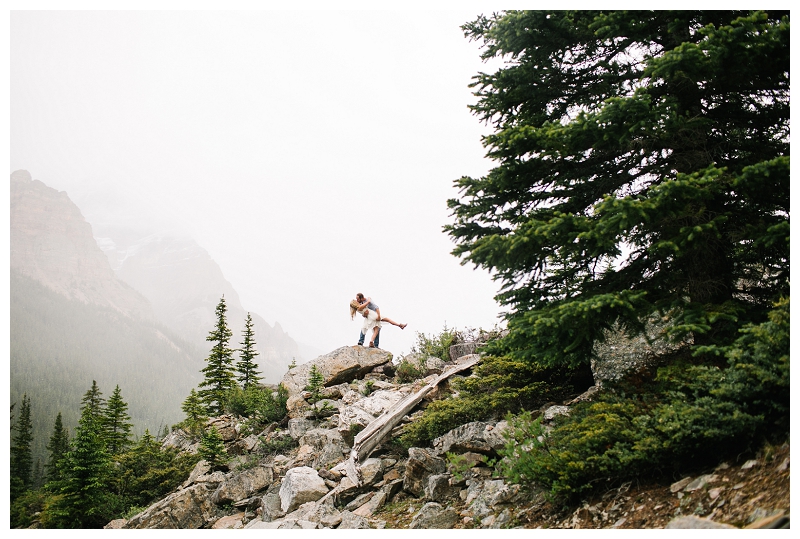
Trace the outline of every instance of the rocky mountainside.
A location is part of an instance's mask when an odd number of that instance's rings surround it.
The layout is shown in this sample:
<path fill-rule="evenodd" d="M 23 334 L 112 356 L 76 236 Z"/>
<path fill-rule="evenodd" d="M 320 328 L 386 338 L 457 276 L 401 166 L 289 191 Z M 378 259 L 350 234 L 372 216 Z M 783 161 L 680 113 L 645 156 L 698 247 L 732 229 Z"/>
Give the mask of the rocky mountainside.
<path fill-rule="evenodd" d="M 32 178 L 28 171 L 20 170 L 11 174 L 10 212 L 10 261 L 12 270 L 37 281 L 67 298 L 104 307 L 109 307 L 127 316 L 152 320 L 153 314 L 150 304 L 140 293 L 116 278 L 106 258 L 93 239 L 91 227 L 82 216 L 80 211 L 70 200 L 65 192 L 59 192 Z"/>
<path fill-rule="evenodd" d="M 431 446 L 402 449 L 392 441 L 404 424 L 415 420 L 428 401 L 449 397 L 452 377 L 466 375 L 481 356 L 474 354 L 457 358 L 452 365 L 430 359 L 427 378 L 406 384 L 396 382 L 391 353 L 356 346 L 341 348 L 286 373 L 282 384 L 289 390 L 287 429 L 275 423 L 260 432 L 247 432 L 243 418 L 224 416 L 208 420 L 223 437 L 230 460 L 226 470 L 213 470 L 202 460 L 180 488 L 129 519 L 110 522 L 106 528 L 147 529 L 163 528 L 178 529 L 358 529 L 601 528 L 788 528 L 789 504 L 789 445 L 768 451 L 742 462 L 724 462 L 717 467 L 667 484 L 623 485 L 573 507 L 552 504 L 541 490 L 524 490 L 500 477 L 491 464 L 505 442 L 506 421 L 467 423 L 434 440 Z M 313 365 L 324 378 L 323 401 L 310 403 L 311 392 L 304 390 Z M 177 429 L 164 440 L 164 445 L 197 452 L 199 442 Z M 545 423 L 570 410 L 568 402 L 539 410 Z M 379 444 L 364 454 L 357 449 L 378 432 Z M 590 398 L 603 388 L 596 386 L 572 402 Z M 409 410 L 395 424 L 396 410 Z"/>

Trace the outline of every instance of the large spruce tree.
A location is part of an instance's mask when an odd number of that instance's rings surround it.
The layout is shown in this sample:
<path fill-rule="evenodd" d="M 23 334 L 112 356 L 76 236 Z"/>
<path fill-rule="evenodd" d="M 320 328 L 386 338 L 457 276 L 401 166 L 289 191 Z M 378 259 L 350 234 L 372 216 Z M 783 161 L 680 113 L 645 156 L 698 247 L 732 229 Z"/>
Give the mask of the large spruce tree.
<path fill-rule="evenodd" d="M 485 177 L 458 179 L 459 198 L 448 201 L 455 221 L 445 229 L 457 244 L 453 254 L 493 272 L 503 286 L 496 299 L 505 307 L 509 333 L 501 350 L 547 365 L 587 365 L 594 342 L 616 324 L 636 335 L 656 316 L 666 321 L 665 337 L 703 344 L 730 344 L 745 323 L 763 321 L 771 304 L 789 291 L 789 12 L 679 11 L 511 11 L 478 19 L 464 26 L 466 37 L 483 43 L 483 59 L 503 59 L 502 68 L 475 76 L 475 114 L 494 129 L 483 141 L 495 166 Z"/>
<path fill-rule="evenodd" d="M 205 405 L 208 412 L 212 414 L 221 414 L 226 396 L 237 386 L 236 382 L 233 364 L 233 350 L 228 346 L 232 333 L 227 324 L 226 315 L 227 309 L 223 295 L 215 310 L 217 321 L 215 327 L 207 336 L 206 340 L 214 343 L 211 352 L 206 359 L 207 365 L 201 371 L 204 375 L 204 379 L 200 384 L 201 389 L 198 394 Z"/>
<path fill-rule="evenodd" d="M 31 445 L 33 438 L 32 433 L 31 410 L 30 400 L 25 393 L 22 399 L 19 416 L 14 426 L 15 433 L 11 440 L 10 463 L 11 497 L 12 501 L 31 487 L 32 460 Z"/>
<path fill-rule="evenodd" d="M 239 350 L 240 358 L 236 365 L 236 369 L 238 373 L 238 380 L 244 390 L 246 390 L 252 387 L 256 387 L 262 378 L 259 375 L 258 366 L 254 360 L 258 353 L 256 345 L 251 314 L 248 311 L 245 323 L 245 327 L 243 333 L 243 341 Z"/>

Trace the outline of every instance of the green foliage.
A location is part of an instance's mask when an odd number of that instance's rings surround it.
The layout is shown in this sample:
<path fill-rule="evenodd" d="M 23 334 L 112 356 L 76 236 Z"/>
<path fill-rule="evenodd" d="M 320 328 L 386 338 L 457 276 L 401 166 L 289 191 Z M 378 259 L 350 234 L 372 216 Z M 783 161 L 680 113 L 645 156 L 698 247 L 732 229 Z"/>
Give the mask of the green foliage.
<path fill-rule="evenodd" d="M 24 394 L 22 401 L 19 416 L 14 426 L 16 433 L 13 437 L 10 453 L 11 461 L 10 469 L 11 491 L 11 500 L 14 500 L 31 487 L 32 458 L 31 453 L 32 432 L 30 399 Z"/>
<path fill-rule="evenodd" d="M 162 449 L 160 443 L 146 430 L 143 436 L 127 451 L 117 456 L 114 474 L 110 482 L 110 488 L 122 501 L 125 508 L 123 515 L 134 515 L 170 492 L 185 480 L 199 459 L 199 456 L 179 452 L 173 448 Z"/>
<path fill-rule="evenodd" d="M 12 529 L 21 528 L 28 528 L 33 524 L 36 514 L 41 512 L 44 508 L 49 495 L 44 491 L 40 490 L 27 490 L 11 502 L 9 509 L 10 517 L 10 526 Z"/>
<path fill-rule="evenodd" d="M 225 411 L 247 418 L 246 427 L 251 433 L 272 422 L 281 421 L 287 413 L 286 404 L 288 397 L 288 391 L 281 385 L 274 391 L 270 389 L 252 385 L 246 389 L 235 388 L 228 394 L 225 404 Z"/>
<path fill-rule="evenodd" d="M 34 464 L 38 458 L 47 464 L 49 451 L 46 447 L 52 432 L 54 419 L 61 412 L 63 425 L 72 435 L 80 417 L 79 403 L 89 381 L 96 380 L 99 386 L 114 388 L 118 382 L 125 393 L 135 434 L 140 436 L 146 427 L 155 433 L 161 424 L 171 424 L 181 420 L 180 403 L 201 378 L 203 351 L 195 344 L 184 341 L 168 328 L 138 319 L 126 317 L 113 309 L 71 300 L 24 276 L 12 269 L 10 283 L 10 362 L 10 401 L 20 403 L 25 393 L 35 405 L 32 410 L 32 454 Z"/>
<path fill-rule="evenodd" d="M 225 448 L 223 439 L 216 428 L 213 426 L 203 434 L 198 452 L 201 457 L 208 462 L 212 469 L 222 467 L 227 461 L 227 452 Z"/>
<path fill-rule="evenodd" d="M 424 377 L 427 371 L 426 362 L 426 357 L 419 355 L 414 355 L 411 360 L 404 356 L 398 364 L 395 371 L 395 377 L 398 383 L 405 384 Z"/>
<path fill-rule="evenodd" d="M 111 463 L 106 447 L 101 419 L 97 411 L 95 397 L 99 394 L 94 383 L 88 393 L 81 411 L 81 416 L 74 439 L 71 444 L 72 448 L 59 463 L 59 475 L 61 479 L 48 485 L 48 489 L 59 495 L 49 507 L 49 518 L 54 528 L 100 528 L 113 518 L 112 495 L 106 490 L 111 472 Z"/>
<path fill-rule="evenodd" d="M 362 393 L 364 396 L 368 396 L 372 393 L 374 385 L 374 381 L 371 380 L 367 380 L 364 385 L 364 390 L 363 388 Z"/>
<path fill-rule="evenodd" d="M 471 461 L 468 460 L 464 455 L 446 452 L 445 456 L 448 464 L 448 469 L 455 479 L 459 481 L 465 478 L 466 474 L 472 467 Z M 485 463 L 487 462 L 487 457 L 482 454 L 481 461 Z"/>
<path fill-rule="evenodd" d="M 503 58 L 498 71 L 478 74 L 473 84 L 478 101 L 470 109 L 494 130 L 483 141 L 495 166 L 485 177 L 457 179 L 458 198 L 448 201 L 454 220 L 445 230 L 457 244 L 453 254 L 492 272 L 503 285 L 496 299 L 507 308 L 508 336 L 491 352 L 551 366 L 588 364 L 594 343 L 616 323 L 633 335 L 643 332 L 646 320 L 653 315 L 668 315 L 668 338 L 680 339 L 688 333 L 697 345 L 729 345 L 747 322 L 762 322 L 771 304 L 789 291 L 789 12 L 729 11 L 510 11 L 478 19 L 462 27 L 467 37 L 483 44 L 483 59 Z"/>
<path fill-rule="evenodd" d="M 129 446 L 131 437 L 131 430 L 133 426 L 129 421 L 130 417 L 127 413 L 128 405 L 122 398 L 119 386 L 118 384 L 106 403 L 102 418 L 108 450 L 113 455 L 123 452 Z"/>
<path fill-rule="evenodd" d="M 191 434 L 195 436 L 200 436 L 204 425 L 208 418 L 206 414 L 206 409 L 195 389 L 192 389 L 189 395 L 182 404 L 181 408 L 185 415 L 185 419 L 177 425 L 185 429 Z"/>
<path fill-rule="evenodd" d="M 236 387 L 233 364 L 233 351 L 228 345 L 233 332 L 228 328 L 226 317 L 227 309 L 223 295 L 215 310 L 217 321 L 215 327 L 207 336 L 206 340 L 214 343 L 211 352 L 206 359 L 207 365 L 200 371 L 204 374 L 204 378 L 200 385 L 201 389 L 199 393 L 200 399 L 204 403 L 209 414 L 218 414 L 222 412 L 225 399 L 228 393 Z"/>
<path fill-rule="evenodd" d="M 427 445 L 435 438 L 465 423 L 503 417 L 508 411 L 517 412 L 524 409 L 535 409 L 548 402 L 557 401 L 585 390 L 591 383 L 591 375 L 587 380 L 579 369 L 545 367 L 508 356 L 484 356 L 481 363 L 474 368 L 474 375 L 454 384 L 457 396 L 431 402 L 418 419 L 404 427 L 401 441 L 406 447 Z"/>
<path fill-rule="evenodd" d="M 296 447 L 298 444 L 288 433 L 278 432 L 268 438 L 260 437 L 259 438 L 260 443 L 258 449 L 259 453 L 266 455 L 275 455 L 287 452 Z"/>
<path fill-rule="evenodd" d="M 57 481 L 60 479 L 58 463 L 70 449 L 69 444 L 69 436 L 68 432 L 63 426 L 61 412 L 56 417 L 52 434 L 46 447 L 49 452 L 49 458 L 45 466 L 46 472 L 46 481 Z"/>
<path fill-rule="evenodd" d="M 545 437 L 538 420 L 525 413 L 512 421 L 513 430 L 505 450 L 503 474 L 516 482 L 545 484 L 557 496 L 572 498 L 611 482 L 680 471 L 684 467 L 714 464 L 721 458 L 754 448 L 765 440 L 779 440 L 789 433 L 789 299 L 779 302 L 763 324 L 745 326 L 736 342 L 728 346 L 701 348 L 698 353 L 721 353 L 729 360 L 726 369 L 704 365 L 673 365 L 661 369 L 655 381 L 638 387 L 622 384 L 613 391 L 603 391 L 595 402 L 575 405 L 569 417 L 559 419 L 551 432 Z"/>
<path fill-rule="evenodd" d="M 307 387 L 306 385 L 305 390 L 311 392 L 311 396 L 309 400 L 312 404 L 320 400 L 320 391 L 324 386 L 324 378 L 315 365 L 312 365 L 309 373 Z"/>
<path fill-rule="evenodd" d="M 254 336 L 252 317 L 248 311 L 244 326 L 242 348 L 239 350 L 240 354 L 240 358 L 236 365 L 236 369 L 238 373 L 238 381 L 245 390 L 251 387 L 257 386 L 262 377 L 259 376 L 260 372 L 257 369 L 257 365 L 254 360 L 258 353 L 256 349 L 256 344 Z"/>
<path fill-rule="evenodd" d="M 437 334 L 429 336 L 423 333 L 417 332 L 416 335 L 417 341 L 411 348 L 411 353 L 415 354 L 419 354 L 423 357 L 429 356 L 438 358 L 444 361 L 450 361 L 449 352 L 450 347 L 457 342 L 459 334 L 455 329 L 448 329 L 446 323 L 441 332 Z"/>

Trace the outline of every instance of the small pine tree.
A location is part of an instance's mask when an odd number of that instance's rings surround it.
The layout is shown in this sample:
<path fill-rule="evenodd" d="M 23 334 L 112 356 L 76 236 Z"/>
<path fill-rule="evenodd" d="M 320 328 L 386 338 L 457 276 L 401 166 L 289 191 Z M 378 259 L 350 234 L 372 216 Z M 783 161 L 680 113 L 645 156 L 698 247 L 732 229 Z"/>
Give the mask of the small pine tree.
<path fill-rule="evenodd" d="M 60 480 L 48 485 L 48 489 L 60 495 L 55 497 L 51 509 L 51 517 L 56 527 L 77 528 L 85 528 L 100 527 L 109 521 L 109 515 L 104 512 L 108 495 L 110 473 L 110 459 L 106 449 L 102 424 L 91 402 L 86 402 L 82 410 L 75 436 L 71 444 L 72 448 L 59 463 Z"/>
<path fill-rule="evenodd" d="M 200 456 L 208 462 L 212 469 L 217 468 L 226 463 L 227 459 L 227 455 L 223 440 L 216 427 L 212 427 L 208 431 L 203 434 L 200 446 L 198 450 Z"/>
<path fill-rule="evenodd" d="M 237 386 L 233 368 L 233 351 L 228 344 L 233 332 L 228 327 L 226 319 L 226 304 L 223 296 L 216 308 L 217 323 L 214 330 L 210 332 L 206 340 L 215 343 L 206 361 L 208 365 L 200 371 L 204 373 L 204 379 L 200 384 L 201 389 L 199 395 L 209 414 L 218 414 L 222 412 L 223 404 L 228 393 Z"/>
<path fill-rule="evenodd" d="M 59 467 L 58 464 L 70 449 L 68 430 L 63 427 L 62 416 L 60 411 L 56 418 L 52 434 L 46 448 L 49 452 L 49 457 L 48 461 L 45 465 L 45 477 L 48 482 L 56 481 L 60 479 Z"/>
<path fill-rule="evenodd" d="M 254 337 L 253 324 L 251 315 L 248 311 L 245 323 L 245 328 L 243 332 L 243 337 L 242 348 L 239 349 L 240 355 L 240 359 L 236 367 L 239 374 L 238 380 L 241 384 L 243 389 L 246 390 L 251 387 L 255 387 L 261 379 L 254 358 L 259 354 L 256 348 L 256 343 Z"/>
<path fill-rule="evenodd" d="M 24 394 L 22 401 L 19 416 L 14 428 L 16 433 L 12 440 L 10 473 L 11 481 L 11 499 L 14 500 L 31 487 L 32 457 L 31 451 L 32 435 L 32 428 L 30 408 L 30 399 Z"/>
<path fill-rule="evenodd" d="M 130 417 L 127 413 L 128 405 L 122 398 L 118 384 L 107 401 L 102 420 L 109 453 L 113 455 L 119 454 L 129 447 L 131 439 L 131 430 L 133 426 L 129 421 Z"/>
<path fill-rule="evenodd" d="M 295 357 L 293 357 L 291 362 L 288 367 L 289 371 L 290 370 L 296 367 L 297 365 Z"/>
<path fill-rule="evenodd" d="M 308 384 L 305 389 L 311 393 L 309 401 L 313 406 L 313 409 L 315 416 L 319 416 L 320 411 L 317 407 L 317 402 L 322 399 L 320 392 L 324 385 L 324 378 L 321 372 L 317 369 L 316 365 L 313 364 L 309 372 Z"/>
<path fill-rule="evenodd" d="M 189 432 L 195 435 L 199 434 L 203 425 L 208 418 L 205 413 L 205 408 L 196 390 L 192 389 L 189 396 L 183 402 L 181 408 L 186 415 L 183 424 Z"/>

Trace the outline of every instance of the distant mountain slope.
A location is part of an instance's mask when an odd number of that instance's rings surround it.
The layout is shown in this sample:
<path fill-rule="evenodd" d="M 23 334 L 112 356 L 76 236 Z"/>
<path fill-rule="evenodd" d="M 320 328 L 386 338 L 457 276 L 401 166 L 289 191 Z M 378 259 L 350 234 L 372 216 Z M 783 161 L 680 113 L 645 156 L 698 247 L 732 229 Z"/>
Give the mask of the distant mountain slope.
<path fill-rule="evenodd" d="M 234 334 L 231 342 L 233 349 L 239 345 L 246 316 L 246 312 L 235 289 L 224 277 L 221 269 L 205 250 L 190 238 L 170 231 L 162 231 L 132 240 L 130 232 L 101 224 L 95 224 L 97 241 L 108 257 L 117 276 L 141 293 L 150 301 L 157 320 L 188 340 L 203 348 L 207 346 L 205 339 L 215 323 L 215 308 L 223 294 L 228 308 L 228 323 Z M 259 355 L 256 359 L 265 381 L 269 383 L 279 383 L 294 358 L 300 363 L 299 345 L 283 331 L 279 324 L 272 326 L 256 313 L 251 313 Z"/>
<path fill-rule="evenodd" d="M 202 378 L 200 371 L 204 366 L 204 351 L 174 335 L 170 330 L 152 322 L 128 317 L 111 308 L 77 301 L 55 292 L 41 283 L 12 270 L 10 296 L 10 402 L 21 402 L 23 393 L 31 397 L 34 432 L 34 458 L 46 458 L 45 446 L 51 434 L 56 414 L 62 413 L 64 424 L 72 431 L 78 420 L 81 397 L 96 380 L 105 398 L 110 396 L 115 386 L 119 385 L 138 434 L 147 428 L 154 433 L 183 419 L 181 403 Z"/>
<path fill-rule="evenodd" d="M 20 170 L 11 174 L 10 215 L 10 254 L 11 268 L 40 282 L 52 290 L 69 298 L 113 309 L 130 316 L 152 320 L 153 315 L 148 301 L 129 286 L 114 277 L 113 272 L 93 238 L 91 227 L 65 193 L 56 191 L 37 180 L 33 181 L 28 171 Z"/>
<path fill-rule="evenodd" d="M 115 276 L 106 257 L 93 239 L 90 226 L 67 196 L 31 178 L 26 171 L 16 171 L 11 178 L 10 378 L 12 402 L 20 402 L 23 393 L 30 397 L 34 427 L 34 457 L 45 458 L 44 448 L 58 412 L 62 412 L 65 423 L 69 428 L 75 427 L 81 397 L 96 379 L 106 397 L 119 385 L 136 427 L 153 431 L 182 419 L 180 403 L 201 380 L 200 372 L 207 350 L 184 340 L 157 322 L 148 300 Z"/>

